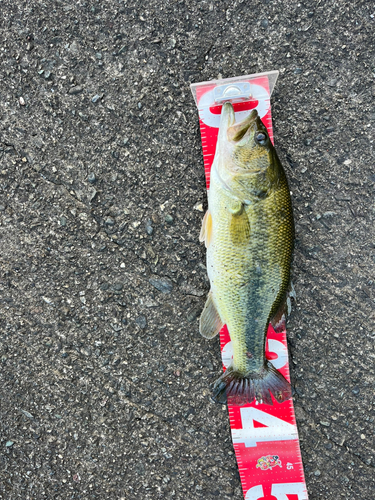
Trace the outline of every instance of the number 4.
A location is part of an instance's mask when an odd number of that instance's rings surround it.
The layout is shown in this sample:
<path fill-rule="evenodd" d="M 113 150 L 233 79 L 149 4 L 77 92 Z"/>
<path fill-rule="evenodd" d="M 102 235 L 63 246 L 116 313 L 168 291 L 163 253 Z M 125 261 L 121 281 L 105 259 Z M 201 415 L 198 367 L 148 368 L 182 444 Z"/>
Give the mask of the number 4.
<path fill-rule="evenodd" d="M 296 426 L 275 417 L 253 407 L 241 408 L 240 413 L 241 413 L 242 429 L 232 429 L 233 444 L 243 443 L 247 447 L 255 447 L 260 442 L 290 440 L 297 439 L 298 437 Z M 266 426 L 267 427 L 254 427 L 254 421 L 256 421 Z"/>

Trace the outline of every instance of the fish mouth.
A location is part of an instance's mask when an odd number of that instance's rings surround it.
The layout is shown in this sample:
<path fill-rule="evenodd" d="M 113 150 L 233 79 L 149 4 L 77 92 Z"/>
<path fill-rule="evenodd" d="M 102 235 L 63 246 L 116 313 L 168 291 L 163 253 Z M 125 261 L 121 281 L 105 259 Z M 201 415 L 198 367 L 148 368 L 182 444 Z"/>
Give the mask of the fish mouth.
<path fill-rule="evenodd" d="M 235 122 L 235 115 L 233 106 L 230 102 L 226 102 L 222 107 L 220 124 L 220 128 L 222 128 L 224 124 L 226 127 L 224 128 L 228 128 L 232 126 Z"/>
<path fill-rule="evenodd" d="M 238 143 L 242 138 L 243 139 L 246 134 L 252 127 L 255 123 L 258 117 L 258 113 L 256 109 L 253 109 L 249 115 L 242 121 L 236 124 L 229 126 L 227 130 L 227 137 L 229 141 Z"/>
<path fill-rule="evenodd" d="M 235 115 L 233 107 L 230 102 L 226 102 L 222 107 L 220 122 L 218 138 L 217 143 L 217 151 L 224 146 L 227 141 L 227 130 L 235 124 Z"/>

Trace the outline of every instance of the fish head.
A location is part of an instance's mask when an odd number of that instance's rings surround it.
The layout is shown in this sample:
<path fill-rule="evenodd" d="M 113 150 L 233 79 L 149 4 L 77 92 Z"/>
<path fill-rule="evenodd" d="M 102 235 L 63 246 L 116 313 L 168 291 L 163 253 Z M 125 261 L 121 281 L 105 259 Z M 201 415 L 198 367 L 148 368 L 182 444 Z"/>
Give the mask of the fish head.
<path fill-rule="evenodd" d="M 259 178 L 264 178 L 272 176 L 272 167 L 274 163 L 274 149 L 267 130 L 260 118 L 256 109 L 252 110 L 250 114 L 241 122 L 235 124 L 235 117 L 233 106 L 229 103 L 225 103 L 223 107 L 218 139 L 218 143 L 216 155 L 218 157 L 217 166 L 220 176 L 225 182 L 228 185 L 243 177 L 247 178 L 249 183 L 258 182 Z"/>

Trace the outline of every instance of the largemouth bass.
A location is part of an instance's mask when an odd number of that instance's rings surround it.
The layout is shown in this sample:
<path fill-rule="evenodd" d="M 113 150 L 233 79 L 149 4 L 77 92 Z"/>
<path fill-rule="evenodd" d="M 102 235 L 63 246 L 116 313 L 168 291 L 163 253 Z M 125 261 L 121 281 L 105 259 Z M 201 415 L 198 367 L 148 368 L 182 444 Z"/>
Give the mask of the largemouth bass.
<path fill-rule="evenodd" d="M 227 102 L 223 106 L 215 156 L 211 171 L 210 185 L 208 193 L 208 208 L 203 221 L 200 240 L 205 242 L 207 249 L 207 268 L 211 289 L 200 319 L 200 333 L 207 338 L 211 338 L 219 332 L 223 325 L 227 325 L 233 348 L 233 363 L 214 384 L 213 397 L 217 402 L 244 405 L 255 400 L 268 404 L 273 404 L 271 394 L 279 403 L 291 398 L 291 386 L 284 376 L 265 358 L 265 343 L 269 322 L 277 323 L 282 315 L 290 283 L 290 269 L 294 238 L 294 226 L 290 193 L 285 173 L 263 123 L 254 109 L 244 121 L 236 124 L 233 106 Z"/>

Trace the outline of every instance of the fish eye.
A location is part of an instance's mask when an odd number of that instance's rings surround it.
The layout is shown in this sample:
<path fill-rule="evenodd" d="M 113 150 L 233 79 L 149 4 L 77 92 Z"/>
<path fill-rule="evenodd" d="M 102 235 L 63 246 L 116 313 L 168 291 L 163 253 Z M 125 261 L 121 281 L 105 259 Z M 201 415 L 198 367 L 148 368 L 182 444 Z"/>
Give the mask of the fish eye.
<path fill-rule="evenodd" d="M 267 135 L 265 133 L 261 132 L 260 132 L 255 136 L 255 140 L 258 144 L 262 145 L 266 145 L 265 144 L 267 140 Z"/>

